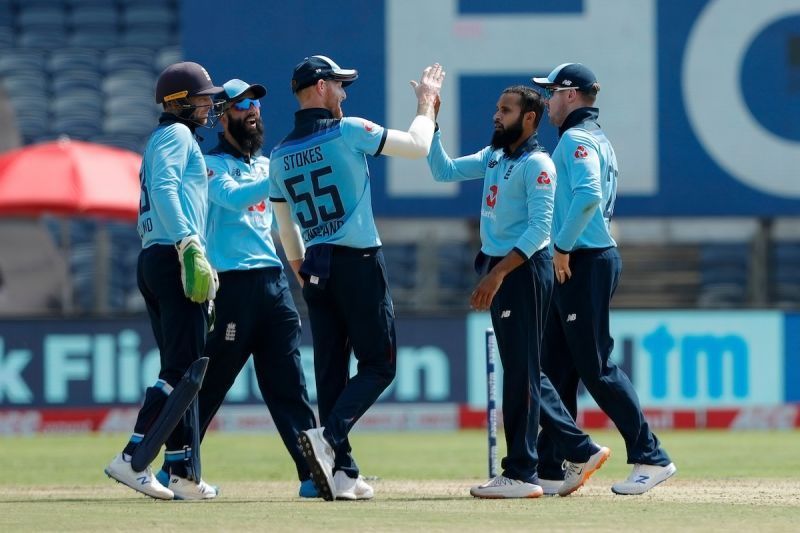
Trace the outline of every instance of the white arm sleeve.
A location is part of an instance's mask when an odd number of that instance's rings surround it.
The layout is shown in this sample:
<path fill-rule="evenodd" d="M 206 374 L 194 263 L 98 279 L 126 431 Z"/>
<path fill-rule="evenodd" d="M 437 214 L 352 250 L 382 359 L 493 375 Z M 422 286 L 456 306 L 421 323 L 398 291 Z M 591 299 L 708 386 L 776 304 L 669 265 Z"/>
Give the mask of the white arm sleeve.
<path fill-rule="evenodd" d="M 289 261 L 303 259 L 305 250 L 300 231 L 299 226 L 292 220 L 289 206 L 287 202 L 272 202 L 272 204 L 279 227 L 279 234 L 282 245 Z"/>
<path fill-rule="evenodd" d="M 435 126 L 434 122 L 428 117 L 423 115 L 417 115 L 413 121 L 407 132 L 398 130 L 388 129 L 386 139 L 381 154 L 414 159 L 427 156 L 430 148 Z"/>

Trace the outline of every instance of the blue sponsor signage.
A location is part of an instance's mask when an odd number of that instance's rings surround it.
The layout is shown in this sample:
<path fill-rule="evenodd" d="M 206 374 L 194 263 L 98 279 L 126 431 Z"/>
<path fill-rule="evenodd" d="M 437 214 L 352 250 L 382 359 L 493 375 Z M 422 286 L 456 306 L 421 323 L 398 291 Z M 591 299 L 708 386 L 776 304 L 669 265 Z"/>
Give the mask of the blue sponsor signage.
<path fill-rule="evenodd" d="M 0 408 L 119 405 L 140 403 L 145 388 L 155 383 L 160 366 L 159 354 L 147 320 L 143 318 L 118 320 L 36 320 L 0 321 Z M 398 320 L 397 327 L 399 340 L 396 378 L 380 401 L 399 402 L 462 402 L 466 399 L 465 328 L 463 320 L 456 318 L 417 318 Z M 232 403 L 262 403 L 251 359 L 226 397 Z M 316 400 L 310 333 L 304 330 L 301 353 L 311 400 Z M 352 358 L 353 373 L 357 362 Z"/>

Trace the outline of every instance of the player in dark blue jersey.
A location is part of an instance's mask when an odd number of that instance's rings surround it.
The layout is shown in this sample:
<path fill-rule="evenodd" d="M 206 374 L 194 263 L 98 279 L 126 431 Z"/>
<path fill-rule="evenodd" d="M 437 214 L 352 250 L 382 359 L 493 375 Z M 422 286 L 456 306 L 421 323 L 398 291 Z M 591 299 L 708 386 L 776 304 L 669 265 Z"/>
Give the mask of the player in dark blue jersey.
<path fill-rule="evenodd" d="M 599 85 L 591 70 L 579 63 L 565 63 L 555 68 L 547 78 L 533 78 L 533 82 L 544 89 L 550 122 L 559 129 L 559 142 L 553 154 L 559 184 L 556 190 L 552 228 L 553 262 L 557 282 L 545 332 L 542 367 L 554 384 L 573 417 L 577 415 L 577 392 L 580 379 L 601 408 L 617 426 L 625 441 L 629 463 L 635 466 L 626 480 L 612 486 L 613 493 L 622 494 L 641 494 L 675 474 L 676 468 L 649 427 L 640 407 L 638 397 L 627 375 L 609 359 L 614 346 L 609 330 L 610 302 L 619 281 L 622 263 L 609 227 L 616 197 L 618 168 L 614 150 L 597 121 L 599 110 L 594 106 Z M 563 457 L 555 448 L 551 435 L 544 430 L 539 442 L 541 479 L 558 480 L 564 475 L 561 469 Z"/>
<path fill-rule="evenodd" d="M 322 427 L 303 432 L 300 438 L 316 486 L 324 499 L 369 499 L 374 490 L 361 478 L 347 435 L 357 421 L 378 398 L 395 377 L 396 355 L 394 312 L 387 282 L 386 269 L 372 212 L 369 173 L 365 156 L 391 155 L 418 159 L 427 156 L 434 130 L 434 105 L 445 75 L 438 63 L 425 69 L 420 82 L 412 82 L 418 101 L 417 114 L 408 131 L 390 130 L 362 118 L 344 117 L 341 105 L 346 96 L 344 88 L 358 78 L 357 70 L 343 69 L 327 56 L 307 56 L 294 70 L 291 87 L 300 104 L 293 131 L 274 148 L 270 157 L 270 198 L 277 210 L 289 208 L 307 248 L 300 272 L 304 280 L 303 295 L 308 305 L 313 339 L 319 414 Z M 359 363 L 356 376 L 348 376 L 351 350 Z"/>
<path fill-rule="evenodd" d="M 212 97 L 224 89 L 215 86 L 206 70 L 197 63 L 181 62 L 167 67 L 158 78 L 155 94 L 157 103 L 163 104 L 164 111 L 146 146 L 140 171 L 141 197 L 138 226 L 143 248 L 139 256 L 137 271 L 138 285 L 145 301 L 161 357 L 161 368 L 156 385 L 148 388 L 130 440 L 105 470 L 108 475 L 133 489 L 159 499 L 208 499 L 216 497 L 216 491 L 187 469 L 187 465 L 199 468 L 199 442 L 193 442 L 192 433 L 197 430 L 184 415 L 192 402 L 202 379 L 202 374 L 186 374 L 203 354 L 208 326 L 207 301 L 213 299 L 216 292 L 216 279 L 205 253 L 206 220 L 208 205 L 207 170 L 203 156 L 194 136 L 195 129 L 208 123 L 213 104 Z M 164 434 L 167 455 L 175 459 L 170 488 L 164 487 L 152 474 L 149 464 L 165 442 L 155 435 Z"/>
<path fill-rule="evenodd" d="M 544 327 L 553 285 L 553 275 L 549 245 L 554 192 L 558 180 L 552 160 L 538 141 L 537 130 L 544 109 L 543 98 L 530 87 L 512 85 L 500 94 L 493 119 L 495 128 L 490 145 L 474 154 L 452 159 L 444 151 L 439 130 L 435 134 L 428 160 L 434 179 L 444 182 L 483 179 L 480 226 L 481 250 L 476 259 L 476 266 L 482 278 L 469 300 L 474 309 L 490 311 L 505 376 L 503 384 L 503 414 L 507 452 L 502 461 L 503 473 L 470 490 L 473 496 L 483 498 L 532 498 L 545 494 L 566 496 L 581 487 L 610 455 L 610 449 L 596 445 L 578 428 L 550 382 L 540 371 L 540 352 Z M 548 485 L 539 481 L 537 474 L 536 439 L 539 425 L 550 430 L 567 460 L 566 475 L 563 480 Z"/>

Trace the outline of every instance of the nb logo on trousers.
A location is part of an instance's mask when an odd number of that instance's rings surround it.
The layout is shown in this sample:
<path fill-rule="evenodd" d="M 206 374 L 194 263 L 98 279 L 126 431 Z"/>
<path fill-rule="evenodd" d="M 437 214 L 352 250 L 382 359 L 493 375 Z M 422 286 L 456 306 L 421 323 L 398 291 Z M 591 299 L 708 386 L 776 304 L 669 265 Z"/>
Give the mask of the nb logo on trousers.
<path fill-rule="evenodd" d="M 567 319 L 566 317 L 566 322 L 573 322 L 575 321 L 577 317 L 575 313 L 571 313 L 573 314 L 568 314 Z"/>

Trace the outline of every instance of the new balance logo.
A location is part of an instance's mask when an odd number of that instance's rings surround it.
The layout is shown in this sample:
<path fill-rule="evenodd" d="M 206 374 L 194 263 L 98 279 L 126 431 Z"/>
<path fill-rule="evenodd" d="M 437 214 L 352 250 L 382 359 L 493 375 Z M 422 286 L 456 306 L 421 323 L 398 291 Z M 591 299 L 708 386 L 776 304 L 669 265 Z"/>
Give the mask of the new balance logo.
<path fill-rule="evenodd" d="M 501 318 L 509 318 L 511 315 L 511 311 L 509 310 L 505 310 L 501 312 Z"/>
<path fill-rule="evenodd" d="M 236 332 L 236 324 L 232 322 L 231 322 L 227 324 L 227 325 L 225 333 L 225 340 L 231 342 L 235 340 Z"/>
<path fill-rule="evenodd" d="M 148 482 L 148 477 L 146 476 L 139 476 L 141 477 L 137 477 L 136 480 L 139 481 L 141 485 L 146 485 Z"/>
<path fill-rule="evenodd" d="M 638 483 L 642 484 L 646 484 L 649 479 L 649 476 L 647 475 L 639 475 L 635 482 Z"/>
<path fill-rule="evenodd" d="M 577 317 L 575 313 L 571 313 L 573 314 L 568 314 L 566 321 L 567 322 L 573 322 L 575 321 Z"/>

